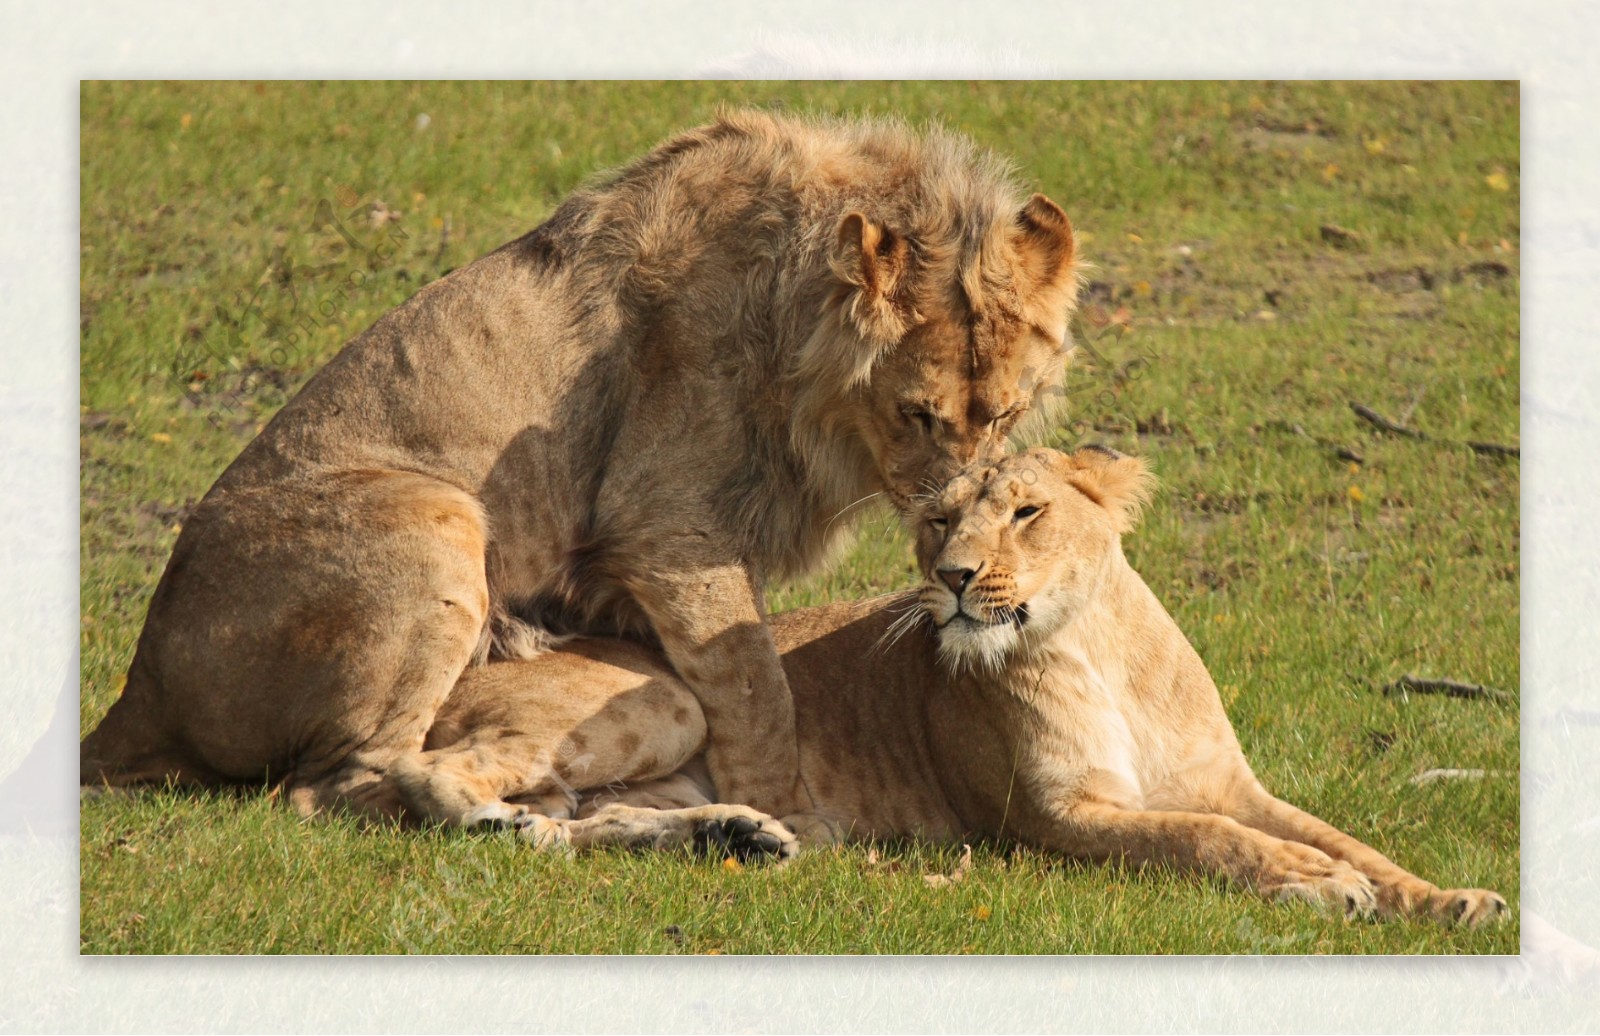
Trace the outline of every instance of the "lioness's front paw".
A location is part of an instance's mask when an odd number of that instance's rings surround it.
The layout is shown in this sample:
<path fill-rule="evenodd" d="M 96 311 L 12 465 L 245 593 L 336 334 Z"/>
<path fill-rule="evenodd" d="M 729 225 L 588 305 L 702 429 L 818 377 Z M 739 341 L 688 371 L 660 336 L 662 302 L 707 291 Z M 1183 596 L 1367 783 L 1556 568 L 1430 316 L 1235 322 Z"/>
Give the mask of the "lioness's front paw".
<path fill-rule="evenodd" d="M 1442 890 L 1430 897 L 1430 911 L 1434 917 L 1451 924 L 1461 924 L 1471 927 L 1499 920 L 1509 912 L 1506 902 L 1498 893 L 1484 889 L 1454 889 Z"/>
<path fill-rule="evenodd" d="M 745 807 L 717 805 L 704 808 L 710 814 L 697 820 L 694 826 L 693 840 L 696 851 L 709 854 L 714 853 L 742 860 L 765 857 L 775 858 L 781 862 L 792 858 L 799 851 L 799 843 L 794 833 L 776 819 Z"/>
<path fill-rule="evenodd" d="M 1281 875 L 1262 883 L 1262 893 L 1279 900 L 1298 899 L 1340 910 L 1347 917 L 1363 917 L 1373 913 L 1377 905 L 1377 895 L 1369 877 L 1346 862 L 1328 857 L 1316 850 L 1310 850 L 1298 859 Z"/>

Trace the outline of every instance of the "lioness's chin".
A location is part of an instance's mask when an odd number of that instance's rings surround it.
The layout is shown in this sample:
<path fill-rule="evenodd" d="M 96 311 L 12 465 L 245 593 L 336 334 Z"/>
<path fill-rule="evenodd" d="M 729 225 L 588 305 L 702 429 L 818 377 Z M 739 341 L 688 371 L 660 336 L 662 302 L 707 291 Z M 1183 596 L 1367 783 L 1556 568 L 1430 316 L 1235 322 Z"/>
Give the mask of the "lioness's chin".
<path fill-rule="evenodd" d="M 950 668 L 998 669 L 1022 647 L 1023 640 L 1014 622 L 988 623 L 973 619 L 965 615 L 957 615 L 938 630 L 938 649 L 941 660 Z"/>

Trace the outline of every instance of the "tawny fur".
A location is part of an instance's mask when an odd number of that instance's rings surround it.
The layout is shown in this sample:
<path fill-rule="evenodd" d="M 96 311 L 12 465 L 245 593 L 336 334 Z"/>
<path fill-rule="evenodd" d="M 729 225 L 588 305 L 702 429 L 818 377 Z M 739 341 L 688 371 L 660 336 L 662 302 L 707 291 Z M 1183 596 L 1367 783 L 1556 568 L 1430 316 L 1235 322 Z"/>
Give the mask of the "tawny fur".
<path fill-rule="evenodd" d="M 1003 164 L 955 135 L 883 122 L 808 121 L 745 112 L 682 135 L 574 194 L 537 230 L 426 287 L 347 345 L 274 419 L 217 481 L 186 522 L 151 604 L 122 697 L 81 747 L 83 782 L 282 780 L 302 810 L 348 805 L 383 815 L 398 808 L 381 777 L 393 761 L 417 750 L 447 694 L 475 658 L 535 655 L 580 632 L 658 641 L 709 724 L 708 767 L 730 795 L 777 812 L 801 806 L 791 698 L 761 607 L 763 581 L 816 569 L 877 496 L 899 505 L 961 464 L 998 455 L 1017 424 L 1058 398 L 1076 283 L 1072 231 L 1062 211 L 1042 196 L 1024 197 Z"/>
<path fill-rule="evenodd" d="M 1355 913 L 1417 914 L 1474 924 L 1504 912 L 1502 897 L 1482 889 L 1441 889 L 1395 865 L 1374 849 L 1266 793 L 1245 761 L 1210 675 L 1182 632 L 1123 556 L 1119 535 L 1131 528 L 1151 485 L 1142 461 L 1093 449 L 1069 455 L 1038 449 L 968 471 L 923 503 L 917 516 L 917 553 L 926 579 L 916 597 L 803 609 L 771 620 L 795 699 L 801 773 L 815 804 L 810 812 L 782 819 L 802 840 L 910 836 L 950 841 L 979 835 L 1009 838 L 1074 857 L 1162 864 L 1224 877 L 1267 896 L 1304 898 Z M 535 661 L 495 664 L 467 675 L 441 713 L 425 762 L 404 768 L 404 797 L 424 819 L 470 823 L 466 809 L 436 809 L 445 789 L 469 808 L 557 786 L 577 797 L 580 816 L 603 817 L 606 804 L 698 807 L 717 797 L 715 784 L 692 770 L 704 728 L 692 695 L 651 651 L 593 640 Z M 649 814 L 628 813 L 632 843 L 641 844 Z M 541 837 L 559 841 L 564 819 L 537 822 Z M 896 629 L 912 599 L 919 629 Z M 575 721 L 566 702 L 569 693 L 587 701 Z M 660 823 L 682 828 L 671 807 Z M 520 765 L 521 783 L 499 778 Z"/>

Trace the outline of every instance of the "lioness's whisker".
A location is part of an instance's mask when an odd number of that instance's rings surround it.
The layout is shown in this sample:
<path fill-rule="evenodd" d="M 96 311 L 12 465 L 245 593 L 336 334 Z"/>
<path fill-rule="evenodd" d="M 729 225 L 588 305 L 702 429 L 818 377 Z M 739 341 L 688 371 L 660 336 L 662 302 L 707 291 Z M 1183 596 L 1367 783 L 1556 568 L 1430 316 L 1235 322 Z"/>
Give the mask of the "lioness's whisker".
<path fill-rule="evenodd" d="M 884 632 L 874 643 L 872 651 L 877 652 L 893 646 L 908 632 L 916 627 L 925 617 L 925 612 L 919 607 L 907 609 L 886 628 Z"/>

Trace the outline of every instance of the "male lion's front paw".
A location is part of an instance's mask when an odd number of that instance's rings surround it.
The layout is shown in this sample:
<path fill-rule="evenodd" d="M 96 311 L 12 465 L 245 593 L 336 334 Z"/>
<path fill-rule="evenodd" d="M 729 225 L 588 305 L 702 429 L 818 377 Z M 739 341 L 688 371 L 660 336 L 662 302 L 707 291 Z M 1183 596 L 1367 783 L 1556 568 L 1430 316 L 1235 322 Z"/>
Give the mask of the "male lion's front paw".
<path fill-rule="evenodd" d="M 799 851 L 799 843 L 795 835 L 778 820 L 745 807 L 716 805 L 703 808 L 705 815 L 694 823 L 693 841 L 696 852 L 732 857 L 742 860 L 757 858 L 774 858 L 781 862 L 792 858 Z"/>
<path fill-rule="evenodd" d="M 513 824 L 518 838 L 531 844 L 535 848 L 542 851 L 554 850 L 571 851 L 571 838 L 566 822 L 549 818 L 534 812 L 526 812 L 514 819 Z"/>
<path fill-rule="evenodd" d="M 1499 920 L 1508 913 L 1508 907 L 1503 897 L 1493 891 L 1482 889 L 1453 889 L 1439 891 L 1430 897 L 1430 911 L 1435 918 L 1450 924 L 1458 924 L 1474 927 Z"/>
<path fill-rule="evenodd" d="M 1309 847 L 1297 847 L 1306 850 L 1297 854 L 1283 873 L 1262 883 L 1261 892 L 1277 900 L 1298 899 L 1339 910 L 1347 917 L 1364 917 L 1373 913 L 1377 905 L 1377 894 L 1369 878 L 1345 861 L 1337 860 Z"/>

